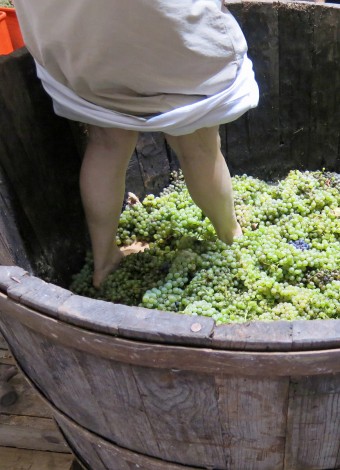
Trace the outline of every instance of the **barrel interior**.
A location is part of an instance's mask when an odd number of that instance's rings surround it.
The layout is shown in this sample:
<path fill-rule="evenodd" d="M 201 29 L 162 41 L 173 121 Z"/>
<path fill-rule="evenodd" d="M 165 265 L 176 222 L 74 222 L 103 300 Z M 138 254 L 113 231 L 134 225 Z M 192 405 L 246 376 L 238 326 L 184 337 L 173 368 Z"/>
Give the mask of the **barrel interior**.
<path fill-rule="evenodd" d="M 340 172 L 339 117 L 339 44 L 339 7 L 334 5 L 285 2 L 229 3 L 230 9 L 242 26 L 249 45 L 249 55 L 253 61 L 261 97 L 259 106 L 236 121 L 221 127 L 222 147 L 232 174 L 247 174 L 271 179 L 286 175 L 290 169 L 324 169 Z M 81 265 L 88 241 L 78 190 L 78 177 L 85 137 L 84 127 L 56 117 L 53 113 L 50 101 L 36 78 L 32 59 L 24 48 L 8 56 L 0 56 L 0 165 L 2 186 L 3 254 L 3 264 L 17 264 L 25 268 L 30 267 L 38 276 L 61 285 L 68 285 L 71 276 Z M 130 163 L 127 179 L 127 191 L 132 191 L 141 197 L 150 192 L 158 193 L 168 182 L 170 172 L 179 167 L 176 157 L 166 145 L 162 134 L 142 134 Z"/>
<path fill-rule="evenodd" d="M 32 59 L 24 48 L 0 59 L 0 102 L 1 240 L 1 264 L 20 266 L 37 277 L 29 276 L 19 268 L 0 268 L 0 327 L 23 371 L 52 407 L 57 421 L 71 447 L 85 465 L 93 470 L 106 469 L 178 470 L 182 468 L 220 470 L 327 470 L 340 468 L 340 369 L 340 321 L 232 325 L 216 327 L 211 319 L 203 318 L 196 322 L 192 317 L 104 303 L 72 295 L 67 289 L 71 275 L 81 266 L 88 243 L 78 187 L 78 176 L 86 133 L 83 126 L 58 118 L 53 114 L 51 103 L 35 76 Z M 235 122 L 221 127 L 222 147 L 232 174 L 244 173 L 271 180 L 286 175 L 290 169 L 340 171 L 340 67 L 340 8 L 334 5 L 284 2 L 230 3 L 230 7 L 245 32 L 260 89 L 260 105 Z M 168 182 L 170 171 L 179 167 L 176 157 L 166 145 L 161 134 L 142 134 L 130 163 L 126 188 L 141 197 L 150 192 L 158 193 Z"/>

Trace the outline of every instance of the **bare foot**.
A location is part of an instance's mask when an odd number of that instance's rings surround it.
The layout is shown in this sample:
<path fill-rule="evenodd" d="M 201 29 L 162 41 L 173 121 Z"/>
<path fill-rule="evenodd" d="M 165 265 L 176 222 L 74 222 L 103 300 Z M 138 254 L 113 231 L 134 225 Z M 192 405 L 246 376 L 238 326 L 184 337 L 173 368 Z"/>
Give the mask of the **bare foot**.
<path fill-rule="evenodd" d="M 117 250 L 113 253 L 111 261 L 107 265 L 100 269 L 95 270 L 93 274 L 93 279 L 92 283 L 95 288 L 99 289 L 102 284 L 110 273 L 114 272 L 118 268 L 121 261 L 124 257 L 129 255 L 135 253 L 143 251 L 148 248 L 148 244 L 144 242 L 135 242 L 128 246 L 124 246 Z"/>
<path fill-rule="evenodd" d="M 237 223 L 237 227 L 234 233 L 233 238 L 233 239 L 242 237 L 243 235 L 242 229 L 240 225 L 238 224 Z"/>
<path fill-rule="evenodd" d="M 243 236 L 243 233 L 241 228 L 239 224 L 237 223 L 236 227 L 232 230 L 226 234 L 223 235 L 218 237 L 224 242 L 230 245 L 231 245 L 236 238 L 239 238 Z"/>
<path fill-rule="evenodd" d="M 122 252 L 118 250 L 114 252 L 114 253 L 111 260 L 107 265 L 100 269 L 95 269 L 93 274 L 92 283 L 95 288 L 99 289 L 104 281 L 110 273 L 111 273 L 117 269 L 120 263 L 124 256 Z"/>

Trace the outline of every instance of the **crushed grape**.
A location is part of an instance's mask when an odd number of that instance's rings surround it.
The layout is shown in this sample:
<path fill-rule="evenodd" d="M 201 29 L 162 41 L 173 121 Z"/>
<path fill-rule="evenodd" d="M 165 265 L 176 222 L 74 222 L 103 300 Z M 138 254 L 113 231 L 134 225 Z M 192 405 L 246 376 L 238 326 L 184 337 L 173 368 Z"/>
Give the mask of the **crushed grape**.
<path fill-rule="evenodd" d="M 176 174 L 172 183 L 157 197 L 149 195 L 140 203 L 127 205 L 121 216 L 117 239 L 118 245 L 130 245 L 137 240 L 149 243 L 149 250 L 125 257 L 119 269 L 108 277 L 100 290 L 95 290 L 91 285 L 92 262 L 90 254 L 81 272 L 75 276 L 71 288 L 75 293 L 109 301 L 192 315 L 205 315 L 213 318 L 217 324 L 258 320 L 283 320 L 340 318 L 340 178 L 335 172 L 302 172 L 295 170 L 275 185 L 246 175 L 233 177 L 236 214 L 244 234 L 230 246 L 218 240 L 210 222 L 192 201 L 181 174 Z"/>

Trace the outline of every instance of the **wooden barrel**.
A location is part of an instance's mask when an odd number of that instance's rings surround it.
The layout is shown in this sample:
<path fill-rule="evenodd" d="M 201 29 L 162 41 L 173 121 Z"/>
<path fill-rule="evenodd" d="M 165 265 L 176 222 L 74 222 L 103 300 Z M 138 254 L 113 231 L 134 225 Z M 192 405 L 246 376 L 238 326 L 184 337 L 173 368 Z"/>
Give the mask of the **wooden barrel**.
<path fill-rule="evenodd" d="M 54 116 L 49 101 L 36 78 L 31 58 L 27 52 L 19 51 L 0 59 L 0 138 L 1 190 L 0 221 L 2 225 L 0 244 L 1 264 L 13 265 L 0 267 L 0 328 L 23 372 L 51 406 L 54 416 L 68 443 L 85 467 L 94 470 L 168 470 L 191 469 L 228 470 L 321 470 L 340 469 L 340 320 L 259 322 L 216 326 L 212 319 L 124 306 L 77 296 L 66 289 L 71 275 L 80 265 L 87 242 L 77 183 L 83 137 L 82 129 Z M 340 8 L 332 5 L 282 2 L 231 3 L 230 8 L 241 24 L 247 38 L 261 92 L 260 106 L 237 121 L 221 129 L 223 148 L 232 172 L 271 177 L 283 175 L 291 168 L 340 170 L 339 147 L 340 97 Z M 178 165 L 176 159 L 159 134 L 143 134 L 140 139 L 127 175 L 127 188 L 142 196 L 148 192 L 157 192 L 168 182 L 170 170 Z"/>

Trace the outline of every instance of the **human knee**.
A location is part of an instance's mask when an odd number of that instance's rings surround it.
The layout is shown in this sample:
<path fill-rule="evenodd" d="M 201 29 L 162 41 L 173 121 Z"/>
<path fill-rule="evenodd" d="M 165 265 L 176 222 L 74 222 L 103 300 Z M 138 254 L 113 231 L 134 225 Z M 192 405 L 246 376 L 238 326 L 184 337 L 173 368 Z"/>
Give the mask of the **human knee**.
<path fill-rule="evenodd" d="M 136 144 L 138 137 L 138 132 L 130 130 L 114 128 L 106 128 L 97 126 L 89 125 L 89 143 L 102 147 L 109 151 L 117 149 L 123 150 L 128 150 L 132 152 Z"/>
<path fill-rule="evenodd" d="M 194 159 L 212 155 L 221 149 L 221 141 L 218 130 L 218 126 L 213 128 L 202 128 L 190 134 L 176 136 L 166 135 L 166 140 L 176 153 L 179 158 L 184 159 Z"/>

